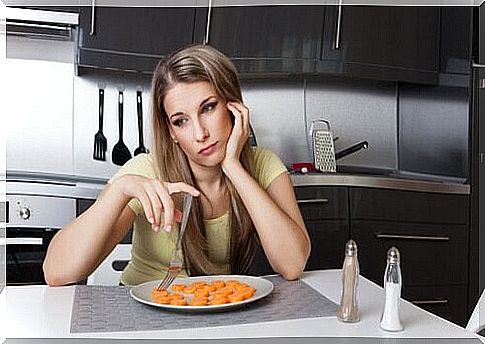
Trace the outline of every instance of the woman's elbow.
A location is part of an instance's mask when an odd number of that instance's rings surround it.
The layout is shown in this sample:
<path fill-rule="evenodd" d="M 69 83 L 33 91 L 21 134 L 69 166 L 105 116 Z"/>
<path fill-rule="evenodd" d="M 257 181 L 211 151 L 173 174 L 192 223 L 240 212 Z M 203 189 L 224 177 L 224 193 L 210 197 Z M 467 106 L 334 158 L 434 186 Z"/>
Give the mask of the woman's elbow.
<path fill-rule="evenodd" d="M 66 279 L 66 277 L 59 273 L 55 268 L 51 266 L 48 261 L 44 261 L 43 266 L 44 278 L 48 286 L 53 287 L 63 286 L 68 284 L 71 282 Z"/>
<path fill-rule="evenodd" d="M 287 268 L 283 271 L 281 272 L 281 276 L 286 280 L 294 280 L 299 279 L 302 275 L 306 266 L 307 261 L 309 257 L 311 249 L 311 245 L 309 241 L 308 241 L 301 259 L 298 259 L 299 263 L 295 264 L 294 265 Z"/>

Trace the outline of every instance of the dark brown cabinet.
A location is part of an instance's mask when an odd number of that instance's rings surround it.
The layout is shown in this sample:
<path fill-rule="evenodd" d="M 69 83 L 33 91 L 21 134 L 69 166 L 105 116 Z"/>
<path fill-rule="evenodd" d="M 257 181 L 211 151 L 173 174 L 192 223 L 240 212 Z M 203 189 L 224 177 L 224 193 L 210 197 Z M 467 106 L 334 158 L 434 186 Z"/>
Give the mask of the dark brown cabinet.
<path fill-rule="evenodd" d="M 441 21 L 444 25 L 441 25 L 440 52 L 440 73 L 463 74 L 470 74 L 471 68 L 472 38 L 473 8 L 469 7 L 447 7 L 441 7 Z"/>
<path fill-rule="evenodd" d="M 195 8 L 187 7 L 111 7 L 97 6 L 93 18 L 91 7 L 80 7 L 79 16 L 79 47 L 77 57 L 77 67 L 90 67 L 148 73 L 152 73 L 159 59 L 163 56 L 178 48 L 193 42 L 193 34 L 195 19 Z"/>
<path fill-rule="evenodd" d="M 220 50 L 233 60 L 240 73 L 309 73 L 314 71 L 314 64 L 321 56 L 325 6 L 248 6 L 216 7 L 212 8 L 208 43 Z"/>
<path fill-rule="evenodd" d="M 383 276 L 386 264 L 386 251 L 394 245 L 400 250 L 403 279 L 403 297 L 436 314 L 463 326 L 467 319 L 469 271 L 469 195 L 431 193 L 361 188 L 350 188 L 350 224 L 352 237 L 359 245 L 359 259 L 362 275 L 378 284 L 383 286 Z"/>
<path fill-rule="evenodd" d="M 343 6 L 341 17 L 341 29 L 340 46 L 345 74 L 352 76 L 385 80 L 406 81 L 420 83 L 434 83 L 438 82 L 440 29 L 440 7 L 406 6 Z"/>
<path fill-rule="evenodd" d="M 311 270 L 341 268 L 344 256 L 344 250 L 345 244 L 350 238 L 349 220 L 348 189 L 345 187 L 296 187 L 295 191 L 299 207 L 306 225 L 307 230 L 310 237 L 312 248 L 306 269 Z"/>

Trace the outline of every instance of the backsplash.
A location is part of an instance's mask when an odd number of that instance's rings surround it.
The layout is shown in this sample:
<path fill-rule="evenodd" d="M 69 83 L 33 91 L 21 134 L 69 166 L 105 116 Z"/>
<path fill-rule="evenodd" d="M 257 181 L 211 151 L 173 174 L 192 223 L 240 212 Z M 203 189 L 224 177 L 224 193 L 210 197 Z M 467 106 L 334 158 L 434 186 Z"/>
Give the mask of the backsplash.
<path fill-rule="evenodd" d="M 339 137 L 334 148 L 339 151 L 361 141 L 368 140 L 369 148 L 343 158 L 337 164 L 390 169 L 420 170 L 429 173 L 456 176 L 466 173 L 467 156 L 468 96 L 463 88 L 429 88 L 413 85 L 403 86 L 393 82 L 335 77 L 294 77 L 275 79 L 242 79 L 243 99 L 250 109 L 251 122 L 259 145 L 274 150 L 288 167 L 295 162 L 311 161 L 311 153 L 308 143 L 308 131 L 313 120 L 322 118 L 330 121 L 334 137 Z M 7 169 L 71 174 L 84 177 L 108 179 L 120 168 L 111 162 L 111 152 L 118 139 L 118 88 L 124 89 L 124 124 L 123 139 L 132 154 L 138 146 L 138 137 L 136 107 L 136 91 L 142 88 L 145 144 L 150 150 L 151 144 L 150 77 L 145 75 L 99 71 L 78 76 L 74 75 L 74 43 L 8 38 L 8 51 L 9 77 L 12 81 L 11 96 L 18 100 L 16 107 L 8 110 L 10 120 L 7 153 Z M 104 133 L 109 143 L 105 161 L 93 160 L 94 136 L 98 130 L 98 87 L 101 83 L 105 85 L 104 114 Z M 420 126 L 415 142 L 410 138 L 408 122 L 412 117 L 401 115 L 413 113 L 417 109 L 415 116 L 431 119 L 429 125 Z M 441 155 L 426 159 L 423 149 L 429 136 L 444 144 L 437 148 Z M 421 142 L 421 148 L 413 149 L 421 157 L 415 160 L 402 154 L 400 163 L 398 151 Z M 436 101 L 442 101 L 447 106 L 446 110 L 437 110 Z M 36 51 L 42 51 L 41 58 L 36 58 Z M 24 129 L 31 132 L 28 136 L 23 134 Z M 398 149 L 399 141 L 403 147 Z"/>

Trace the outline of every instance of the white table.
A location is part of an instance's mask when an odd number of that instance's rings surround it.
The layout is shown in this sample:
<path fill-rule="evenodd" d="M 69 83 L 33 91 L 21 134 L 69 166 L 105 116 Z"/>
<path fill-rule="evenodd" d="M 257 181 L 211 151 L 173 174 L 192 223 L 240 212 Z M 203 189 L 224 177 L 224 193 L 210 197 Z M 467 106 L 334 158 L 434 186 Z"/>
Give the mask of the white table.
<path fill-rule="evenodd" d="M 70 333 L 71 312 L 75 286 L 59 287 L 33 286 L 7 287 L 2 294 L 6 294 L 6 306 L 7 314 L 5 327 L 7 338 L 79 338 L 83 337 L 98 338 L 162 338 L 166 339 L 213 338 L 253 338 L 278 337 L 376 337 L 399 338 L 481 338 L 479 336 L 423 310 L 406 301 L 401 301 L 401 317 L 405 330 L 399 333 L 389 333 L 378 328 L 384 300 L 384 292 L 380 287 L 361 276 L 359 283 L 359 302 L 360 322 L 352 324 L 341 323 L 334 317 L 312 318 L 280 321 L 261 323 L 175 330 L 95 333 Z M 340 299 L 341 285 L 340 269 L 320 271 L 306 272 L 302 280 L 338 304 Z"/>

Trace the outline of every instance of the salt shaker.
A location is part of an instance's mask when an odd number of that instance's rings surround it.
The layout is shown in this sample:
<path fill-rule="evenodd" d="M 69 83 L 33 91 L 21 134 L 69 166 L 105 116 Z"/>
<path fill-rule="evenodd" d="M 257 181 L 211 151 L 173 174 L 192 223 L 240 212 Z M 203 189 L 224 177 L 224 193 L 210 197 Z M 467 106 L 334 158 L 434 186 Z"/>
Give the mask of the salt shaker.
<path fill-rule="evenodd" d="M 354 240 L 349 240 L 346 245 L 345 258 L 342 271 L 342 292 L 340 304 L 337 314 L 338 319 L 343 322 L 359 322 L 357 296 L 357 292 L 359 273 L 359 265 L 357 257 L 357 246 Z"/>
<path fill-rule="evenodd" d="M 387 265 L 384 276 L 385 303 L 381 319 L 380 326 L 383 330 L 395 332 L 404 330 L 400 319 L 399 312 L 399 308 L 402 284 L 400 265 L 400 253 L 396 247 L 392 247 L 388 250 L 387 261 Z"/>

